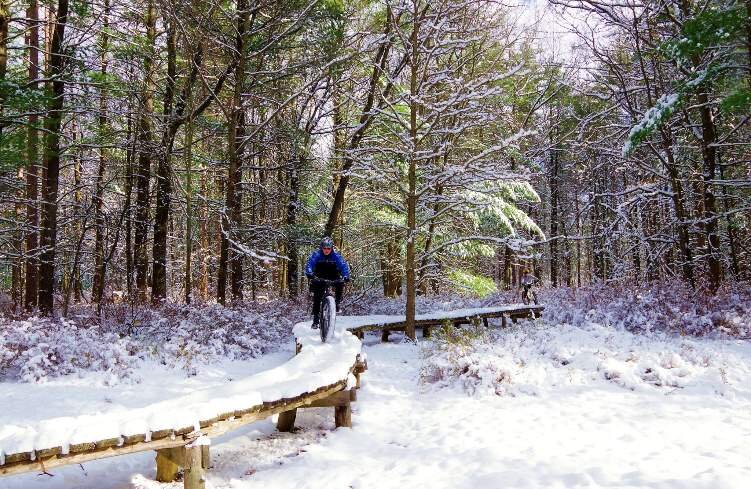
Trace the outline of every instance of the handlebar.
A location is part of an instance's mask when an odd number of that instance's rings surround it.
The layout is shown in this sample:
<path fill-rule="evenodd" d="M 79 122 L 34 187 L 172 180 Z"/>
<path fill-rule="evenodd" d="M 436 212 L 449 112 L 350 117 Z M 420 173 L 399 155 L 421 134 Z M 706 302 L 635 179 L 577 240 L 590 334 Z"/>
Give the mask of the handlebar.
<path fill-rule="evenodd" d="M 346 281 L 342 279 L 331 280 L 314 277 L 311 280 L 311 282 L 316 283 L 321 283 L 329 285 L 335 285 L 344 284 Z"/>

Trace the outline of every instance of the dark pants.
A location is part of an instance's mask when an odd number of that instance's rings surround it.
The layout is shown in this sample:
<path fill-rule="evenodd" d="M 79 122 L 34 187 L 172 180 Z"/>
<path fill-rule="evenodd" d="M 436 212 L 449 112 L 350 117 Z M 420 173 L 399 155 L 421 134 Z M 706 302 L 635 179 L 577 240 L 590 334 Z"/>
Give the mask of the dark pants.
<path fill-rule="evenodd" d="M 317 283 L 315 282 L 311 284 L 311 289 L 313 293 L 313 316 L 314 322 L 317 322 L 320 311 L 320 303 L 325 291 L 326 285 L 322 283 Z M 340 302 L 341 302 L 344 284 L 331 285 L 335 290 L 335 300 L 337 309 L 339 309 Z"/>

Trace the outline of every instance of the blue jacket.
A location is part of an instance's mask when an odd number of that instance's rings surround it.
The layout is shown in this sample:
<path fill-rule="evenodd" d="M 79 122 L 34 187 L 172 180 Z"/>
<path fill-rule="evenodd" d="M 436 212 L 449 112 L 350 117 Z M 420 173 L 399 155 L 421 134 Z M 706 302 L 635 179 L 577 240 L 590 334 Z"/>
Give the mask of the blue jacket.
<path fill-rule="evenodd" d="M 324 279 L 332 280 L 343 279 L 348 280 L 350 275 L 349 267 L 345 260 L 336 250 L 332 250 L 327 257 L 320 248 L 313 252 L 308 260 L 305 270 L 305 275 L 309 278 L 315 276 Z"/>

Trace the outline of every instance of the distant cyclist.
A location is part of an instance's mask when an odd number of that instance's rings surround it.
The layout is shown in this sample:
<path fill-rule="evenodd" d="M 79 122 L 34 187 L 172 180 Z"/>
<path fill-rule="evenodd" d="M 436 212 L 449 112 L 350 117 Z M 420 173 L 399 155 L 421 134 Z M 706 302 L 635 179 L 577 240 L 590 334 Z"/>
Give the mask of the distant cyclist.
<path fill-rule="evenodd" d="M 311 289 L 313 292 L 313 329 L 317 328 L 319 321 L 320 303 L 326 287 L 325 283 L 318 282 L 314 279 L 333 280 L 343 280 L 343 282 L 349 282 L 350 278 L 350 271 L 348 265 L 340 253 L 335 250 L 333 240 L 329 237 L 325 237 L 321 240 L 319 249 L 314 251 L 308 260 L 305 270 L 305 275 L 311 282 Z M 335 297 L 337 314 L 340 312 L 340 305 L 344 283 L 335 284 Z"/>
<path fill-rule="evenodd" d="M 527 269 L 523 269 L 522 274 L 520 281 L 520 285 L 523 290 L 521 294 L 523 302 L 526 304 L 528 304 L 531 298 L 537 305 L 537 297 L 535 292 L 531 290 L 533 286 L 539 283 L 539 279 L 530 273 Z"/>

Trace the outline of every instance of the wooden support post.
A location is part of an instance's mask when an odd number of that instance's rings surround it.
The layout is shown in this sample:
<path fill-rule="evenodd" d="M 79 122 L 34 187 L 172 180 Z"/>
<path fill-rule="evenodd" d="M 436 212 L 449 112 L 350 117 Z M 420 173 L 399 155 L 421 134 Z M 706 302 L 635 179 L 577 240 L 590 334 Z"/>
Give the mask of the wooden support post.
<path fill-rule="evenodd" d="M 482 317 L 485 328 L 488 328 L 489 326 L 489 322 L 488 317 Z"/>
<path fill-rule="evenodd" d="M 294 429 L 294 425 L 296 418 L 296 409 L 293 410 L 281 412 L 278 417 L 277 424 L 277 430 L 281 432 L 292 432 Z"/>
<path fill-rule="evenodd" d="M 339 406 L 335 406 L 335 428 L 344 427 L 352 428 L 351 411 L 351 406 L 348 402 L 346 405 Z"/>
<path fill-rule="evenodd" d="M 185 446 L 184 489 L 205 489 L 205 485 L 202 450 L 202 446 L 199 445 L 195 446 Z"/>
<path fill-rule="evenodd" d="M 358 339 L 363 340 L 364 338 L 364 331 L 363 331 L 359 330 L 361 331 L 356 331 L 355 334 Z"/>
<path fill-rule="evenodd" d="M 382 332 L 381 341 L 384 342 L 388 342 L 389 338 L 390 331 L 387 329 L 383 329 Z"/>
<path fill-rule="evenodd" d="M 177 447 L 158 450 L 156 452 L 156 460 L 157 470 L 156 481 L 161 482 L 171 482 L 175 481 L 179 469 L 184 463 L 184 447 Z"/>
<path fill-rule="evenodd" d="M 501 317 L 501 323 L 502 328 L 506 328 L 507 326 L 507 319 L 505 314 L 502 314 Z"/>
<path fill-rule="evenodd" d="M 431 326 L 424 326 L 423 329 L 423 338 L 430 338 L 431 334 Z"/>
<path fill-rule="evenodd" d="M 202 467 L 205 471 L 212 467 L 211 466 L 210 455 L 210 446 L 208 445 L 203 445 L 202 447 L 201 445 L 201 450 L 202 460 L 201 458 Z"/>

